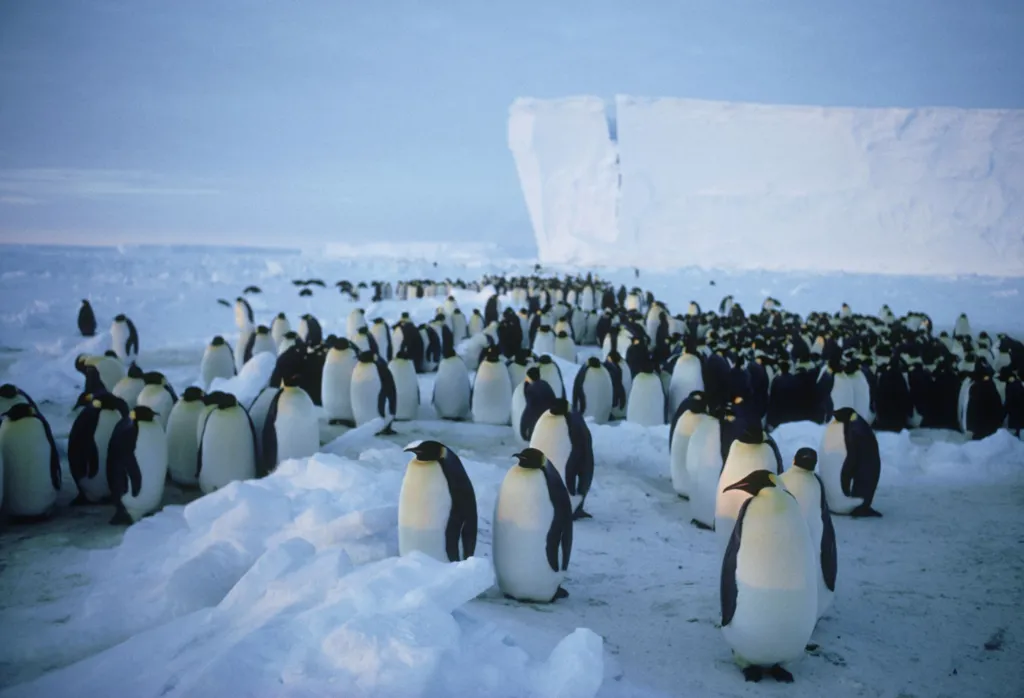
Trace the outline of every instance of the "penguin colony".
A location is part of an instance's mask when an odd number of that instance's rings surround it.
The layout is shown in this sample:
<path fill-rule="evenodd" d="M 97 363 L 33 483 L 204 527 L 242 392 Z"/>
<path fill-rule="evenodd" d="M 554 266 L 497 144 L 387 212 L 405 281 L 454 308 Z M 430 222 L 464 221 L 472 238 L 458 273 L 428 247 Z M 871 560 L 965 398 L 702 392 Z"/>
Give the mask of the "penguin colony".
<path fill-rule="evenodd" d="M 371 302 L 445 297 L 431 322 L 416 324 L 406 312 L 392 325 L 357 308 L 344 320 L 345 336 L 327 335 L 314 315 L 302 315 L 295 330 L 283 312 L 261 326 L 243 294 L 232 304 L 238 335 L 235 346 L 215 335 L 203 352 L 199 382 L 179 396 L 163 375 L 139 367 L 139 335 L 131 319 L 117 314 L 110 327 L 111 350 L 75 359 L 84 380 L 68 442 L 68 465 L 79 494 L 71 504 L 113 506 L 112 524 L 131 524 L 161 508 L 165 480 L 208 494 L 234 481 L 266 476 L 284 459 L 308 457 L 319 451 L 319 418 L 352 428 L 380 419 L 380 433 L 393 433 L 392 422 L 417 418 L 422 401 L 417 374 L 436 373 L 430 402 L 440 418 L 509 426 L 523 446 L 500 486 L 493 519 L 493 561 L 500 589 L 512 600 L 549 603 L 569 595 L 562 586 L 571 558 L 574 522 L 591 517 L 583 508 L 596 473 L 590 426 L 623 419 L 647 426 L 669 424 L 668 478 L 680 498 L 689 499 L 695 527 L 714 531 L 722 561 L 720 581 L 721 628 L 747 681 L 794 679 L 782 665 L 799 658 L 837 589 L 838 551 L 831 516 L 881 517 L 872 505 L 882 466 L 874 431 L 921 427 L 957 430 L 978 440 L 1003 427 L 1019 437 L 1024 423 L 1024 344 L 1006 335 L 973 334 L 966 314 L 958 317 L 952 333 L 934 334 L 931 318 L 915 311 L 899 318 L 885 305 L 876 316 L 855 314 L 845 302 L 837 313 L 792 314 L 770 297 L 751 315 L 728 295 L 713 313 L 692 302 L 676 316 L 649 291 L 613 287 L 589 274 L 584 277 L 485 277 L 479 282 L 416 280 L 335 285 L 339 292 L 355 302 L 372 288 Z M 464 560 L 476 552 L 478 522 L 474 488 L 457 453 L 436 440 L 414 442 L 400 493 L 398 532 L 400 555 L 416 550 L 445 562 Z M 58 451 L 49 425 L 30 396 L 11 384 L 0 386 L 0 502 L 10 519 L 37 520 L 52 516 L 62 478 Z M 262 352 L 277 357 L 273 377 L 250 405 L 241 405 L 232 394 L 208 389 L 216 378 L 231 378 Z M 770 433 L 782 423 L 810 420 L 827 426 L 818 448 L 801 447 L 787 469 Z M 463 315 L 453 293 L 494 288 L 482 311 Z M 91 304 L 83 300 L 77 320 L 81 336 L 94 336 L 98 326 Z M 571 387 L 553 358 L 581 365 Z M 292 282 L 307 296 L 327 284 L 314 278 Z"/>

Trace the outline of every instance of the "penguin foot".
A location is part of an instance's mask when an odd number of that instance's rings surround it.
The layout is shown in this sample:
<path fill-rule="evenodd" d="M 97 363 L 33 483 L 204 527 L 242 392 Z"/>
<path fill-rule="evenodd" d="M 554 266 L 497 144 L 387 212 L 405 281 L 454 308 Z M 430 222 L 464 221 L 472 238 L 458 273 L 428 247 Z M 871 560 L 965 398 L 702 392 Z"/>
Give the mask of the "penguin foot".
<path fill-rule="evenodd" d="M 580 508 L 574 513 L 573 520 L 586 519 L 593 518 L 592 515 Z"/>
<path fill-rule="evenodd" d="M 713 526 L 708 525 L 695 519 L 691 519 L 691 523 L 699 529 L 702 530 L 714 530 Z"/>
<path fill-rule="evenodd" d="M 778 664 L 776 664 L 769 669 L 769 673 L 777 682 L 786 683 L 794 683 L 794 678 L 792 674 Z"/>
<path fill-rule="evenodd" d="M 746 682 L 753 682 L 755 683 L 760 682 L 763 676 L 763 667 L 751 665 L 743 668 L 742 671 Z"/>
<path fill-rule="evenodd" d="M 691 500 L 690 499 L 689 495 L 682 494 L 677 492 L 677 496 L 681 499 L 687 501 Z"/>
<path fill-rule="evenodd" d="M 862 504 L 850 512 L 850 516 L 854 518 L 869 517 L 882 517 L 882 514 L 869 506 Z"/>
<path fill-rule="evenodd" d="M 557 590 L 552 598 L 552 602 L 559 599 L 568 598 L 570 593 L 560 586 L 559 586 Z"/>
<path fill-rule="evenodd" d="M 392 429 L 391 425 L 388 425 L 384 430 L 380 431 L 377 435 L 394 435 L 397 433 Z"/>
<path fill-rule="evenodd" d="M 335 418 L 328 420 L 329 425 L 335 426 L 339 426 L 354 427 L 354 422 L 351 420 Z"/>
<path fill-rule="evenodd" d="M 69 506 L 77 507 L 78 506 L 86 506 L 92 504 L 81 492 L 69 504 Z"/>
<path fill-rule="evenodd" d="M 109 522 L 110 525 L 131 525 L 133 521 L 125 509 L 119 507 Z"/>

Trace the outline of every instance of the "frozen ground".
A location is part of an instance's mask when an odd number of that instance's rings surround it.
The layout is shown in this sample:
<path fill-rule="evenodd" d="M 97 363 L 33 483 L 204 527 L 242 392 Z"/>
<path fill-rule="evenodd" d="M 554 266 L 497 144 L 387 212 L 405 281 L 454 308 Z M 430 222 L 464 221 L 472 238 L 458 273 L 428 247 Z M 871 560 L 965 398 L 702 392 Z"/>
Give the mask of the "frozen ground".
<path fill-rule="evenodd" d="M 882 434 L 883 477 L 875 504 L 886 516 L 876 521 L 835 518 L 840 556 L 837 600 L 811 639 L 821 647 L 793 665 L 794 686 L 744 684 L 718 628 L 718 560 L 713 535 L 690 527 L 689 505 L 674 496 L 668 478 L 667 427 L 593 426 L 597 469 L 588 508 L 595 517 L 577 525 L 566 600 L 547 606 L 513 604 L 496 593 L 489 564 L 491 515 L 498 485 L 518 446 L 509 428 L 437 422 L 426 405 L 419 421 L 396 424 L 397 436 L 382 438 L 323 427 L 324 455 L 288 463 L 264 481 L 239 484 L 183 507 L 187 494 L 169 491 L 165 511 L 123 532 L 106 524 L 110 511 L 62 508 L 53 522 L 0 530 L 0 687 L 6 696 L 406 695 L 609 696 L 1009 696 L 1024 688 L 1019 610 L 1024 602 L 1024 444 L 1002 432 L 983 442 L 964 444 L 949 433 Z M 165 372 L 179 392 L 196 378 L 203 345 L 217 332 L 234 341 L 233 313 L 215 302 L 256 283 L 265 293 L 251 298 L 259 323 L 283 309 L 295 323 L 302 312 L 315 313 L 327 332 L 342 332 L 350 308 L 331 287 L 300 299 L 290 279 L 320 277 L 330 286 L 338 279 L 477 277 L 487 271 L 530 270 L 532 263 L 510 261 L 433 265 L 267 252 L 213 250 L 28 248 L 4 247 L 0 259 L 0 382 L 14 381 L 40 401 L 64 449 L 71 401 L 81 388 L 72 357 L 104 343 L 77 337 L 74 320 L 80 298 L 91 298 L 103 328 L 118 311 L 130 315 L 140 330 L 142 367 Z M 750 311 L 769 293 L 794 310 L 836 309 L 843 300 L 868 313 L 888 302 L 895 312 L 928 311 L 941 329 L 966 309 L 976 330 L 1023 332 L 1019 293 L 1024 281 L 969 277 L 942 279 L 689 271 L 637 279 L 675 309 L 692 299 L 710 308 L 729 292 Z M 481 522 L 478 560 L 448 566 L 417 558 L 396 559 L 395 511 L 408 442 L 430 435 L 459 452 L 476 486 Z M 822 427 L 804 423 L 785 426 L 775 433 L 787 461 L 800 445 L 817 446 Z M 420 320 L 432 315 L 435 299 L 366 307 L 391 322 L 407 308 Z M 459 300 L 465 312 L 481 304 L 485 294 L 464 293 Z M 606 272 L 632 286 L 633 272 Z"/>

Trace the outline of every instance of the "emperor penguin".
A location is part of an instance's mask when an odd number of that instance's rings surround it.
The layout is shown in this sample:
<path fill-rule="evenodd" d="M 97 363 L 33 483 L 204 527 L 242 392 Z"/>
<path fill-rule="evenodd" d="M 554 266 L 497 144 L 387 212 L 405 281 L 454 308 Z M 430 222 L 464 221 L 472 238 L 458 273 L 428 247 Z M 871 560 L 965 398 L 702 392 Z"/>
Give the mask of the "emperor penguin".
<path fill-rule="evenodd" d="M 385 363 L 374 353 L 367 351 L 359 354 L 357 363 L 353 371 L 350 386 L 351 405 L 356 426 L 361 426 L 375 419 L 382 418 L 387 422 L 382 433 L 391 433 L 391 424 L 396 414 L 396 387 L 393 376 Z"/>
<path fill-rule="evenodd" d="M 953 337 L 973 337 L 970 324 L 966 313 L 961 313 L 958 317 L 955 324 L 953 332 Z"/>
<path fill-rule="evenodd" d="M 443 351 L 443 357 L 438 367 L 433 386 L 432 403 L 439 417 L 443 419 L 459 421 L 467 418 L 470 414 L 472 389 L 467 368 L 463 359 L 456 354 L 451 342 L 446 342 Z"/>
<path fill-rule="evenodd" d="M 111 350 L 108 354 L 98 355 L 79 355 L 75 361 L 75 368 L 85 376 L 85 391 L 94 393 L 110 392 L 126 374 L 126 368 Z"/>
<path fill-rule="evenodd" d="M 832 419 L 826 427 L 819 452 L 821 480 L 824 484 L 829 508 L 833 514 L 846 514 L 856 517 L 882 516 L 871 507 L 881 472 L 881 462 L 877 438 L 865 421 L 852 408 L 842 408 L 835 411 Z"/>
<path fill-rule="evenodd" d="M 279 357 L 290 349 L 295 346 L 302 343 L 302 341 L 299 337 L 297 332 L 293 331 L 288 331 L 277 344 L 276 352 Z"/>
<path fill-rule="evenodd" d="M 139 405 L 129 413 L 129 417 L 120 421 L 113 431 L 108 451 L 107 468 L 108 482 L 116 510 L 110 524 L 130 524 L 159 509 L 163 496 L 168 464 L 168 452 L 166 435 L 152 410 L 144 405 Z"/>
<path fill-rule="evenodd" d="M 653 363 L 649 358 L 638 365 L 639 371 L 633 379 L 627 406 L 626 420 L 644 426 L 654 426 L 666 424 L 666 398 L 662 382 Z"/>
<path fill-rule="evenodd" d="M 461 341 L 465 339 L 469 336 L 469 332 L 468 323 L 464 314 L 459 308 L 455 308 L 450 317 L 452 326 L 452 330 L 455 341 Z"/>
<path fill-rule="evenodd" d="M 168 476 L 172 482 L 183 487 L 194 487 L 198 484 L 196 470 L 197 459 L 199 448 L 199 421 L 206 410 L 204 390 L 195 386 L 190 386 L 184 391 L 181 399 L 172 408 L 167 422 L 168 462 Z"/>
<path fill-rule="evenodd" d="M 124 400 L 110 393 L 103 393 L 93 397 L 91 402 L 80 412 L 72 424 L 68 441 L 68 457 L 69 469 L 79 493 L 72 505 L 99 503 L 111 497 L 106 473 L 108 448 L 113 431 L 117 424 L 129 415 L 129 407 Z"/>
<path fill-rule="evenodd" d="M 628 398 L 632 388 L 632 372 L 619 353 L 614 351 L 605 358 L 604 365 L 609 372 L 613 382 L 613 404 L 611 414 L 611 420 L 621 420 L 626 418 L 628 406 Z"/>
<path fill-rule="evenodd" d="M 692 336 L 688 336 L 685 341 L 683 353 L 677 359 L 673 369 L 669 390 L 669 411 L 674 413 L 685 399 L 695 391 L 704 391 L 703 368 L 703 363 L 697 348 L 696 342 Z"/>
<path fill-rule="evenodd" d="M 550 326 L 546 324 L 542 324 L 538 329 L 534 338 L 532 346 L 533 353 L 539 356 L 545 354 L 555 354 L 555 336 Z"/>
<path fill-rule="evenodd" d="M 691 485 L 690 501 L 693 524 L 701 529 L 714 530 L 719 479 L 731 446 L 742 426 L 730 405 L 709 404 L 706 413 L 702 415 L 687 445 L 686 463 Z M 705 399 L 711 402 L 705 392 Z"/>
<path fill-rule="evenodd" d="M 318 320 L 311 314 L 308 313 L 301 316 L 298 331 L 299 336 L 307 346 L 317 346 L 321 344 L 323 340 L 323 335 L 321 326 Z"/>
<path fill-rule="evenodd" d="M 115 317 L 110 329 L 112 350 L 116 353 L 118 359 L 124 363 L 129 364 L 137 359 L 139 351 L 139 338 L 134 324 L 125 314 L 120 314 Z"/>
<path fill-rule="evenodd" d="M 201 381 L 204 389 L 209 389 L 214 378 L 229 379 L 236 375 L 235 359 L 231 348 L 222 336 L 216 335 L 211 341 L 204 351 L 200 369 Z"/>
<path fill-rule="evenodd" d="M 837 547 L 835 534 L 822 481 L 814 471 L 817 461 L 817 455 L 814 449 L 804 447 L 797 451 L 792 466 L 779 477 L 786 489 L 795 497 L 808 524 L 813 551 L 818 572 L 817 618 L 821 618 L 832 604 L 837 576 Z"/>
<path fill-rule="evenodd" d="M 537 363 L 541 378 L 550 385 L 556 397 L 560 398 L 565 397 L 565 392 L 564 381 L 559 367 L 549 355 L 542 355 L 538 358 Z"/>
<path fill-rule="evenodd" d="M 12 407 L 17 404 L 28 404 L 34 407 L 38 407 L 28 394 L 13 384 L 7 383 L 0 386 L 0 418 Z M 90 402 L 92 396 L 90 394 Z"/>
<path fill-rule="evenodd" d="M 997 382 L 992 380 L 994 372 L 987 363 L 979 361 L 971 374 L 970 379 L 964 381 L 965 389 L 961 391 L 960 414 L 961 429 L 969 439 L 978 440 L 991 436 L 1002 426 L 1006 419 L 1006 413 L 1003 396 L 1000 392 Z"/>
<path fill-rule="evenodd" d="M 365 311 L 361 308 L 354 308 L 348 315 L 346 321 L 346 337 L 351 341 L 355 341 L 358 334 L 359 329 L 363 327 L 367 327 L 367 323 L 365 317 Z"/>
<path fill-rule="evenodd" d="M 161 427 L 166 428 L 170 413 L 177 399 L 177 395 L 162 373 L 154 371 L 144 374 L 145 385 L 138 396 L 137 405 L 146 406 L 154 412 Z"/>
<path fill-rule="evenodd" d="M 393 351 L 391 335 L 391 330 L 383 318 L 377 316 L 369 327 L 369 333 L 374 339 L 378 349 L 378 353 L 381 358 L 386 361 L 390 361 L 398 353 Z M 412 360 L 412 357 L 407 356 L 407 360 Z"/>
<path fill-rule="evenodd" d="M 758 470 L 776 471 L 777 467 L 775 452 L 767 442 L 760 422 L 755 420 L 745 420 L 743 430 L 731 444 L 718 481 L 715 509 L 715 532 L 722 551 L 726 548 L 740 508 L 749 496 L 745 491 L 736 489 L 726 490 L 730 485 L 741 480 L 751 473 Z"/>
<path fill-rule="evenodd" d="M 243 365 L 250 360 L 257 354 L 264 353 L 278 354 L 278 346 L 273 339 L 269 328 L 264 325 L 259 325 L 254 332 L 249 335 L 246 345 L 244 346 Z"/>
<path fill-rule="evenodd" d="M 526 372 L 534 362 L 532 353 L 528 350 L 521 349 L 507 362 L 507 366 L 512 384 L 514 389 L 518 386 L 525 380 Z"/>
<path fill-rule="evenodd" d="M 97 322 L 93 310 L 89 301 L 83 298 L 78 314 L 77 323 L 81 335 L 85 337 L 91 337 L 95 335 L 97 328 Z"/>
<path fill-rule="evenodd" d="M 248 301 L 244 297 L 238 296 L 234 305 L 234 316 L 236 326 L 241 333 L 251 329 L 255 324 L 254 313 Z"/>
<path fill-rule="evenodd" d="M 530 447 L 542 451 L 562 477 L 570 497 L 574 519 L 592 517 L 582 508 L 592 483 L 594 474 L 594 457 L 591 433 L 582 415 L 575 411 L 570 411 L 568 401 L 561 398 L 538 419 L 530 439 Z"/>
<path fill-rule="evenodd" d="M 574 382 L 572 396 L 572 408 L 587 417 L 591 417 L 598 424 L 606 424 L 610 420 L 613 403 L 614 388 L 611 376 L 598 357 L 592 355 L 578 372 Z"/>
<path fill-rule="evenodd" d="M 285 335 L 292 331 L 292 329 L 285 313 L 279 312 L 275 317 L 271 325 L 271 336 L 273 340 L 279 347 Z"/>
<path fill-rule="evenodd" d="M 62 475 L 59 455 L 49 423 L 32 404 L 23 402 L 12 405 L 0 421 L 0 498 L 4 512 L 14 518 L 30 520 L 45 519 L 51 515 L 62 483 Z"/>
<path fill-rule="evenodd" d="M 290 459 L 307 458 L 315 454 L 320 448 L 318 419 L 315 406 L 308 394 L 300 387 L 301 376 L 292 375 L 284 378 L 282 386 L 272 401 L 263 427 L 261 456 L 264 472 L 272 472 L 280 462 Z"/>
<path fill-rule="evenodd" d="M 527 371 L 523 384 L 517 388 L 513 395 L 511 422 L 517 437 L 524 445 L 528 444 L 532 436 L 535 426 L 541 415 L 554 406 L 558 398 L 549 384 L 541 378 L 539 366 L 532 366 Z"/>
<path fill-rule="evenodd" d="M 357 361 L 357 353 L 346 338 L 335 338 L 330 341 L 322 376 L 321 391 L 323 407 L 330 424 L 342 424 L 354 426 L 355 420 L 352 409 L 351 392 L 351 380 Z"/>
<path fill-rule="evenodd" d="M 472 483 L 459 457 L 442 443 L 428 440 L 410 443 L 404 450 L 413 454 L 403 477 L 398 504 L 398 529 L 399 555 L 404 556 L 417 550 L 443 563 L 461 561 L 473 556 L 476 547 L 478 523 L 476 498 Z"/>
<path fill-rule="evenodd" d="M 556 336 L 552 353 L 556 356 L 570 363 L 576 363 L 577 353 L 577 348 L 572 336 L 563 329 Z"/>
<path fill-rule="evenodd" d="M 722 631 L 747 681 L 759 682 L 765 672 L 780 682 L 793 682 L 793 675 L 780 665 L 802 657 L 817 621 L 816 572 L 809 530 L 796 498 L 784 488 L 775 474 L 765 470 L 756 470 L 737 482 L 727 486 L 726 491 L 741 491 L 751 496 L 741 507 L 723 559 L 720 588 Z"/>
<path fill-rule="evenodd" d="M 484 329 L 485 325 L 483 316 L 481 314 L 479 309 L 474 308 L 468 322 L 468 333 L 470 337 L 480 334 Z"/>
<path fill-rule="evenodd" d="M 113 388 L 112 394 L 124 400 L 127 404 L 129 409 L 134 408 L 137 403 L 138 398 L 145 386 L 144 373 L 141 368 L 133 362 L 128 368 L 126 376 L 118 381 Z"/>
<path fill-rule="evenodd" d="M 498 493 L 493 520 L 493 540 L 492 553 L 498 586 L 507 597 L 524 602 L 551 602 L 569 595 L 561 586 L 570 561 L 573 531 L 572 507 L 567 489 L 558 472 L 540 450 L 528 448 L 515 456 L 517 463 L 506 473 Z"/>
<path fill-rule="evenodd" d="M 407 350 L 404 346 L 389 363 L 388 368 L 393 377 L 396 390 L 396 406 L 395 421 L 409 421 L 417 418 L 420 402 L 420 388 L 414 364 L 407 355 Z"/>
<path fill-rule="evenodd" d="M 483 361 L 478 368 L 475 378 L 471 398 L 471 409 L 474 422 L 498 425 L 510 424 L 512 391 L 511 380 L 497 346 L 492 346 L 487 350 Z"/>
<path fill-rule="evenodd" d="M 687 452 L 690 439 L 706 412 L 706 403 L 703 392 L 694 390 L 677 408 L 670 425 L 669 445 L 670 453 L 670 474 L 673 488 L 681 498 L 689 499 L 692 486 L 691 481 L 691 475 L 687 467 Z"/>
<path fill-rule="evenodd" d="M 206 397 L 212 409 L 202 417 L 201 428 L 196 458 L 193 463 L 190 474 L 204 493 L 210 493 L 235 481 L 247 480 L 265 474 L 258 460 L 257 433 L 254 424 L 246 411 L 231 394 L 217 391 Z"/>

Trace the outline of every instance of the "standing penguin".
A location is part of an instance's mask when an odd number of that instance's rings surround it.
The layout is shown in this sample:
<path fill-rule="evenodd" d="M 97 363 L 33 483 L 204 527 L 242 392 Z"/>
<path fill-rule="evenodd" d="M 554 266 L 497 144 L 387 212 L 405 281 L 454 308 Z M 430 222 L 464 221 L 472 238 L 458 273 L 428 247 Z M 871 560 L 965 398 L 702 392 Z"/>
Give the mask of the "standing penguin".
<path fill-rule="evenodd" d="M 561 398 L 566 396 L 564 382 L 559 366 L 554 362 L 550 356 L 543 355 L 538 358 L 537 363 L 541 378 L 550 385 L 556 397 Z"/>
<path fill-rule="evenodd" d="M 670 455 L 670 474 L 673 488 L 681 498 L 689 499 L 691 488 L 691 477 L 687 467 L 687 453 L 689 441 L 706 410 L 706 404 L 703 392 L 695 390 L 684 400 L 680 403 L 671 421 L 669 441 Z"/>
<path fill-rule="evenodd" d="M 865 421 L 851 408 L 842 408 L 835 411 L 833 418 L 826 428 L 819 451 L 821 464 L 820 470 L 831 512 L 835 514 L 848 514 L 854 517 L 877 517 L 882 515 L 871 507 L 881 472 L 881 462 L 877 438 Z"/>
<path fill-rule="evenodd" d="M 511 381 L 497 346 L 491 346 L 486 352 L 484 360 L 478 368 L 474 382 L 471 400 L 471 408 L 474 422 L 499 425 L 510 424 L 512 390 Z"/>
<path fill-rule="evenodd" d="M 298 333 L 304 344 L 308 346 L 317 346 L 322 343 L 323 335 L 321 326 L 317 319 L 312 315 L 307 313 L 301 316 Z"/>
<path fill-rule="evenodd" d="M 533 353 L 539 356 L 545 354 L 555 354 L 555 336 L 550 326 L 545 323 L 539 326 L 533 341 L 532 348 Z"/>
<path fill-rule="evenodd" d="M 106 473 L 108 449 L 111 437 L 117 424 L 129 415 L 129 407 L 124 400 L 110 393 L 103 393 L 93 397 L 91 401 L 78 415 L 73 423 L 69 434 L 68 447 L 69 469 L 78 489 L 79 493 L 72 505 L 99 503 L 109 498 L 110 492 Z"/>
<path fill-rule="evenodd" d="M 740 510 L 723 559 L 720 586 L 722 632 L 747 681 L 759 682 L 765 671 L 779 682 L 793 682 L 793 675 L 780 665 L 802 657 L 817 621 L 816 574 L 809 531 L 798 502 L 791 494 L 779 486 L 777 476 L 766 470 L 756 470 L 734 484 L 725 487 L 726 491 L 740 490 L 750 495 Z"/>
<path fill-rule="evenodd" d="M 284 312 L 279 312 L 275 317 L 271 325 L 271 335 L 274 341 L 279 347 L 285 335 L 292 331 L 290 324 Z"/>
<path fill-rule="evenodd" d="M 236 375 L 234 355 L 231 348 L 222 336 L 216 335 L 204 351 L 200 369 L 202 386 L 208 390 L 215 378 L 229 379 Z"/>
<path fill-rule="evenodd" d="M 558 472 L 540 450 L 528 448 L 516 455 L 517 462 L 506 474 L 498 493 L 493 521 L 493 555 L 495 571 L 499 587 L 507 597 L 524 602 L 551 602 L 569 595 L 561 586 L 570 561 L 573 531 L 572 507 L 567 489 Z"/>
<path fill-rule="evenodd" d="M 530 440 L 530 447 L 542 451 L 562 477 L 570 497 L 574 519 L 592 517 L 582 509 L 593 480 L 594 462 L 592 436 L 581 414 L 575 411 L 570 412 L 568 402 L 562 397 L 538 419 Z"/>
<path fill-rule="evenodd" d="M 382 418 L 387 422 L 381 433 L 393 433 L 390 426 L 396 414 L 396 386 L 392 375 L 386 364 L 373 352 L 366 351 L 359 354 L 357 363 L 353 371 L 350 385 L 351 405 L 356 426 L 361 426 L 375 419 Z"/>
<path fill-rule="evenodd" d="M 827 502 L 823 483 L 814 471 L 817 461 L 817 455 L 814 449 L 804 447 L 798 450 L 793 461 L 793 466 L 781 475 L 780 479 L 787 489 L 797 500 L 809 528 L 811 542 L 818 570 L 818 605 L 817 616 L 819 620 L 832 604 L 837 576 L 837 547 L 835 534 Z"/>
<path fill-rule="evenodd" d="M 129 409 L 134 408 L 137 403 L 139 397 L 146 384 L 144 379 L 145 375 L 141 368 L 139 368 L 137 364 L 133 363 L 128 368 L 126 376 L 117 382 L 111 392 L 116 396 L 125 401 Z"/>
<path fill-rule="evenodd" d="M 766 441 L 764 432 L 759 421 L 746 419 L 743 430 L 731 444 L 720 475 L 717 490 L 715 516 L 715 529 L 722 551 L 727 547 L 740 507 L 750 497 L 745 491 L 733 489 L 725 490 L 733 483 L 740 481 L 754 471 L 761 470 L 776 472 L 776 453 Z"/>
<path fill-rule="evenodd" d="M 213 408 L 202 416 L 198 450 L 191 473 L 204 493 L 212 492 L 234 481 L 250 479 L 266 473 L 259 468 L 256 428 L 247 413 L 232 394 L 217 391 L 206 396 L 206 402 Z"/>
<path fill-rule="evenodd" d="M 92 308 L 88 300 L 83 299 L 78 313 L 77 324 L 81 335 L 85 337 L 91 337 L 95 335 L 97 327 L 97 322 Z"/>
<path fill-rule="evenodd" d="M 259 325 L 254 332 L 249 335 L 247 342 L 244 346 L 243 357 L 243 365 L 252 359 L 256 355 L 262 353 L 271 353 L 277 355 L 278 351 L 278 346 L 272 337 L 270 329 L 264 325 Z"/>
<path fill-rule="evenodd" d="M 284 377 L 282 387 L 272 401 L 263 428 L 261 454 L 264 472 L 271 472 L 284 460 L 310 457 L 320 449 L 319 426 L 315 406 L 306 391 L 300 387 L 301 377 L 293 375 Z"/>
<path fill-rule="evenodd" d="M 139 338 L 134 324 L 125 314 L 120 314 L 115 317 L 110 329 L 111 335 L 112 348 L 119 360 L 127 364 L 132 362 L 137 358 L 139 350 Z"/>
<path fill-rule="evenodd" d="M 405 556 L 416 549 L 442 562 L 458 562 L 474 555 L 477 539 L 477 506 L 473 485 L 459 457 L 444 445 L 436 441 L 419 441 L 408 445 L 404 450 L 415 455 L 406 468 L 399 497 L 398 521 L 399 555 Z"/>
<path fill-rule="evenodd" d="M 145 406 L 151 409 L 156 415 L 162 428 L 166 428 L 170 413 L 177 399 L 175 392 L 162 373 L 153 371 L 144 374 L 143 378 L 145 385 L 138 397 L 137 406 Z"/>
<path fill-rule="evenodd" d="M 0 417 L 12 407 L 17 404 L 28 404 L 33 407 L 37 407 L 35 403 L 30 396 L 13 384 L 7 383 L 0 386 Z M 90 394 L 90 401 L 92 396 Z"/>
<path fill-rule="evenodd" d="M 396 409 L 395 420 L 400 421 L 406 421 L 416 419 L 420 404 L 420 388 L 414 364 L 407 355 L 407 350 L 403 347 L 388 364 L 388 369 L 392 374 L 396 390 Z M 380 356 L 380 360 L 385 360 Z"/>
<path fill-rule="evenodd" d="M 628 401 L 626 420 L 644 426 L 655 426 L 665 424 L 666 420 L 666 398 L 663 384 L 653 363 L 648 357 L 638 364 L 638 372 L 633 379 Z"/>
<path fill-rule="evenodd" d="M 531 439 L 536 424 L 542 414 L 555 405 L 557 398 L 549 383 L 541 379 L 539 366 L 534 366 L 527 370 L 526 377 L 522 385 L 522 397 L 521 404 L 513 401 L 512 425 L 518 437 L 524 444 L 528 444 Z"/>
<path fill-rule="evenodd" d="M 702 361 L 696 345 L 696 341 L 692 336 L 688 336 L 685 341 L 684 350 L 675 363 L 668 392 L 669 396 L 669 410 L 674 413 L 685 399 L 695 391 L 704 391 L 704 386 Z"/>
<path fill-rule="evenodd" d="M 386 361 L 390 361 L 396 354 L 393 350 L 391 335 L 391 330 L 383 318 L 378 317 L 374 319 L 369 329 L 369 333 L 374 339 L 378 348 L 378 352 L 381 358 Z"/>
<path fill-rule="evenodd" d="M 129 413 L 129 417 L 119 422 L 112 435 L 108 452 L 107 469 L 108 482 L 116 510 L 110 524 L 130 524 L 157 510 L 161 505 L 167 473 L 168 452 L 166 436 L 164 430 L 149 407 L 140 405 Z"/>
<path fill-rule="evenodd" d="M 324 365 L 321 383 L 321 394 L 324 409 L 330 424 L 343 424 L 351 426 L 355 423 L 352 410 L 351 393 L 351 383 L 353 372 L 357 363 L 357 353 L 346 338 L 328 339 L 329 348 Z"/>
<path fill-rule="evenodd" d="M 466 418 L 470 415 L 472 389 L 467 368 L 463 359 L 455 353 L 452 340 L 446 339 L 443 343 L 443 357 L 438 367 L 433 386 L 432 403 L 440 418 L 458 421 Z"/>
<path fill-rule="evenodd" d="M 590 357 L 584 365 L 578 372 L 573 384 L 573 410 L 578 411 L 586 417 L 592 417 L 597 424 L 605 424 L 610 420 L 613 401 L 614 388 L 611 376 L 598 357 Z"/>
<path fill-rule="evenodd" d="M 172 406 L 167 423 L 168 461 L 168 475 L 171 481 L 183 487 L 195 487 L 197 483 L 196 466 L 199 447 L 199 420 L 205 410 L 204 391 L 196 386 L 189 386 L 184 392 L 181 399 Z"/>
<path fill-rule="evenodd" d="M 75 368 L 85 376 L 85 391 L 93 393 L 110 392 L 126 374 L 125 368 L 114 352 L 110 351 L 103 355 L 79 355 L 75 361 Z"/>
<path fill-rule="evenodd" d="M 553 354 L 558 357 L 570 363 L 575 363 L 577 356 L 577 347 L 571 335 L 564 330 L 557 333 L 554 344 Z"/>
<path fill-rule="evenodd" d="M 51 429 L 47 421 L 32 404 L 18 403 L 10 407 L 0 422 L 0 477 L 3 481 L 0 491 L 4 512 L 16 519 L 36 520 L 50 517 L 62 482 L 62 475 L 59 456 Z"/>

